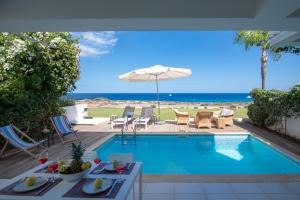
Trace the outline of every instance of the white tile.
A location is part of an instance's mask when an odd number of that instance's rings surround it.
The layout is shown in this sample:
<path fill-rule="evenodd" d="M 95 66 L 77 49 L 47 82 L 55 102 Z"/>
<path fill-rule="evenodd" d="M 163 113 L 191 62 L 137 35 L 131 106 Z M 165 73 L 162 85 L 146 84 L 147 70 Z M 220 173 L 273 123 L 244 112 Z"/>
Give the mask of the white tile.
<path fill-rule="evenodd" d="M 195 194 L 199 193 L 203 193 L 204 192 L 202 186 L 202 184 L 200 183 L 175 183 L 175 193 L 187 193 L 192 194 L 197 193 Z"/>
<path fill-rule="evenodd" d="M 299 195 L 289 194 L 270 194 L 268 195 L 271 200 L 299 200 L 300 198 L 300 196 Z"/>
<path fill-rule="evenodd" d="M 262 193 L 262 190 L 254 183 L 233 183 L 229 184 L 235 193 Z"/>
<path fill-rule="evenodd" d="M 138 193 L 139 191 L 139 183 L 135 183 L 134 185 L 135 189 L 135 193 Z M 142 191 L 144 194 L 146 187 L 146 185 L 149 183 L 142 183 Z"/>
<path fill-rule="evenodd" d="M 203 189 L 205 193 L 211 193 L 215 194 L 222 193 L 233 193 L 232 187 L 231 189 L 228 183 L 203 183 Z"/>
<path fill-rule="evenodd" d="M 282 183 L 256 183 L 259 188 L 265 193 L 278 193 L 282 194 L 287 193 L 291 193 L 292 191 L 287 188 L 289 187 L 287 187 Z"/>
<path fill-rule="evenodd" d="M 284 183 L 285 186 L 290 190 L 295 193 L 296 193 L 300 194 L 300 182 L 291 182 L 287 183 Z"/>
<path fill-rule="evenodd" d="M 238 199 L 237 195 L 233 194 L 206 194 L 207 200 L 238 200 Z"/>
<path fill-rule="evenodd" d="M 145 190 L 145 193 L 174 193 L 174 183 L 147 183 Z"/>
<path fill-rule="evenodd" d="M 134 200 L 134 199 L 132 195 L 129 195 L 126 200 Z"/>
<path fill-rule="evenodd" d="M 244 194 L 237 194 L 237 196 L 238 196 L 240 200 L 268 200 L 268 198 L 266 194 L 248 194 L 242 193 Z"/>
<path fill-rule="evenodd" d="M 175 194 L 175 200 L 206 200 L 206 198 L 204 194 L 186 194 L 182 193 L 180 194 Z"/>
<path fill-rule="evenodd" d="M 174 194 L 144 194 L 142 197 L 143 200 L 174 200 Z"/>

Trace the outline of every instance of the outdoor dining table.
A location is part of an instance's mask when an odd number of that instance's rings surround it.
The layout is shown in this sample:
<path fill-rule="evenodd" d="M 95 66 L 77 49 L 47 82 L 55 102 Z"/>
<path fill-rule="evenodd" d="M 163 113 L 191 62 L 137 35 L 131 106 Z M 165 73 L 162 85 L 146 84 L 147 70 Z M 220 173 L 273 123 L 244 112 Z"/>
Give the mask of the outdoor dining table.
<path fill-rule="evenodd" d="M 98 166 L 93 164 L 88 174 L 83 177 L 85 178 L 102 178 L 121 179 L 124 181 L 114 198 L 109 198 L 105 197 L 101 198 L 95 198 L 95 196 L 75 197 L 64 197 L 66 193 L 72 189 L 80 181 L 70 182 L 63 180 L 56 185 L 44 194 L 42 196 L 32 195 L 33 196 L 19 194 L 15 195 L 9 195 L 1 193 L 5 188 L 16 182 L 29 176 L 44 177 L 48 177 L 50 178 L 54 176 L 60 179 L 60 175 L 56 173 L 45 173 L 41 170 L 48 166 L 49 162 L 47 163 L 40 165 L 25 172 L 24 173 L 6 181 L 0 184 L 0 199 L 7 200 L 12 199 L 21 200 L 30 200 L 34 199 L 47 200 L 59 200 L 57 199 L 66 200 L 77 200 L 81 199 L 86 200 L 98 199 L 107 200 L 113 199 L 114 200 L 126 200 L 131 190 L 134 186 L 136 181 L 138 183 L 139 187 L 138 191 L 139 195 L 139 200 L 143 199 L 142 198 L 142 162 L 133 162 L 132 164 L 133 166 L 130 174 L 126 173 L 122 174 L 110 173 L 92 174 L 93 170 Z"/>

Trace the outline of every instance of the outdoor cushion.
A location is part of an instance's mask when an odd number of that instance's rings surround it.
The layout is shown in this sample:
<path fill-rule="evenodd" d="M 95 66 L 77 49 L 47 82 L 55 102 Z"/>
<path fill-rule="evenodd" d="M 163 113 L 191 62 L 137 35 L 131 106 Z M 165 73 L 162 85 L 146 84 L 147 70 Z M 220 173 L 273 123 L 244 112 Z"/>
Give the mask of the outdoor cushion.
<path fill-rule="evenodd" d="M 127 113 L 126 111 L 125 117 L 129 117 L 127 118 L 133 117 L 134 112 L 128 111 Z"/>
<path fill-rule="evenodd" d="M 137 118 L 137 119 L 133 121 L 137 122 L 146 122 L 150 120 L 150 118 L 140 117 L 142 118 Z"/>
<path fill-rule="evenodd" d="M 223 116 L 230 116 L 234 114 L 233 110 L 225 109 L 222 110 L 220 115 Z"/>

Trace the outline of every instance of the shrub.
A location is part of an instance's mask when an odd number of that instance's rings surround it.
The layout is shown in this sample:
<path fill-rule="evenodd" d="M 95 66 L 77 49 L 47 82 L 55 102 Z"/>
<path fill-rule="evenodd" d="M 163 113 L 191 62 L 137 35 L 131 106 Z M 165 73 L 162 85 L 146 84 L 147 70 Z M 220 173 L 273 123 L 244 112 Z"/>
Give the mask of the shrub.
<path fill-rule="evenodd" d="M 264 121 L 267 117 L 267 114 L 263 111 L 262 107 L 256 104 L 252 104 L 248 106 L 248 113 L 247 113 L 249 117 L 252 121 L 252 122 L 260 127 L 264 126 Z"/>
<path fill-rule="evenodd" d="M 300 83 L 299 85 L 295 85 L 290 91 L 287 96 L 287 104 L 288 104 L 290 109 L 288 114 L 294 117 L 299 117 L 300 115 Z"/>
<path fill-rule="evenodd" d="M 298 117 L 300 114 L 300 85 L 296 85 L 289 91 L 271 90 L 253 89 L 250 96 L 254 99 L 254 103 L 248 107 L 248 115 L 252 122 L 257 125 L 261 127 L 266 126 L 270 126 L 274 125 L 278 122 L 282 123 L 282 120 L 291 117 Z"/>
<path fill-rule="evenodd" d="M 75 89 L 75 83 L 79 78 L 79 57 L 78 40 L 69 33 L 46 33 L 21 33 L 26 36 L 51 44 L 53 48 L 47 47 L 37 42 L 23 39 L 13 34 L 5 33 L 0 33 L 0 118 L 0 126 L 12 123 L 19 127 L 23 130 L 33 132 L 37 132 L 46 126 L 49 127 L 49 117 L 63 112 L 61 108 L 61 97 Z"/>

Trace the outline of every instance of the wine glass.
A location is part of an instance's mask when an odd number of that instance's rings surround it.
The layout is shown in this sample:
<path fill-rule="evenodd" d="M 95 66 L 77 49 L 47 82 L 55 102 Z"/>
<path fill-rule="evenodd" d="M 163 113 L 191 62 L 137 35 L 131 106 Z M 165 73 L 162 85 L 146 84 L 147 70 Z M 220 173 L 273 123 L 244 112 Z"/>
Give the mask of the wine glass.
<path fill-rule="evenodd" d="M 101 158 L 97 157 L 93 159 L 93 162 L 97 165 L 99 165 L 101 162 Z"/>
<path fill-rule="evenodd" d="M 58 168 L 58 163 L 56 162 L 52 162 L 48 167 L 48 171 L 52 172 L 52 182 L 55 182 L 55 178 L 54 173 Z"/>
<path fill-rule="evenodd" d="M 89 162 L 96 164 L 94 165 L 99 165 L 101 162 L 101 158 L 96 155 L 98 154 L 94 151 L 90 151 L 92 152 L 86 152 L 83 157 L 83 160 Z"/>
<path fill-rule="evenodd" d="M 43 151 L 45 152 L 40 153 L 38 157 L 38 160 L 39 164 L 45 164 L 48 160 L 49 156 L 48 158 L 48 151 Z"/>
<path fill-rule="evenodd" d="M 118 165 L 116 167 L 116 171 L 120 174 L 121 174 L 125 171 L 125 167 L 123 163 L 122 162 L 118 162 Z"/>

